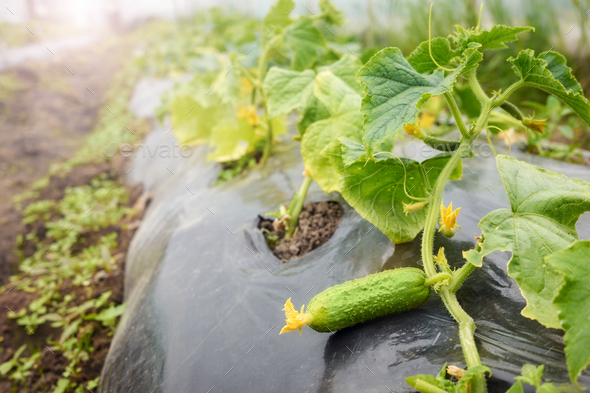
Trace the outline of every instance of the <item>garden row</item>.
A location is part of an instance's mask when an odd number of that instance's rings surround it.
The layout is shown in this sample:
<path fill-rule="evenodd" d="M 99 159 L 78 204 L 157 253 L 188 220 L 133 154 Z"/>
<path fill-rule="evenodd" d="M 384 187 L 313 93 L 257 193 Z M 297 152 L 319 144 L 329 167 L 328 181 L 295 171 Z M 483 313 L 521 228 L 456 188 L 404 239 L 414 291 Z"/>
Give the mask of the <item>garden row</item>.
<path fill-rule="evenodd" d="M 353 209 L 396 244 L 412 241 L 422 231 L 420 251 L 424 278 L 421 285 L 432 287 L 459 326 L 459 338 L 465 358 L 466 370 L 445 368 L 437 375 L 407 375 L 406 381 L 421 392 L 456 391 L 485 392 L 488 367 L 482 364 L 475 339 L 475 322 L 458 303 L 457 292 L 472 273 L 483 267 L 484 257 L 496 250 L 512 252 L 507 274 L 517 283 L 527 303 L 521 314 L 548 328 L 563 329 L 570 385 L 557 387 L 550 383 L 541 385 L 542 368 L 527 367 L 514 387 L 522 391 L 522 381 L 544 390 L 577 389 L 578 378 L 588 365 L 587 337 L 583 326 L 587 326 L 587 317 L 580 310 L 590 307 L 590 294 L 581 290 L 588 273 L 583 261 L 588 251 L 588 241 L 577 241 L 576 221 L 589 208 L 590 184 L 495 153 L 491 133 L 503 134 L 510 145 L 505 129 L 512 125 L 531 134 L 543 134 L 548 125 L 546 119 L 523 115 L 521 102 L 511 103 L 515 90 L 533 86 L 559 99 L 586 124 L 590 126 L 590 105 L 562 55 L 552 51 L 537 54 L 528 48 L 506 58 L 515 73 L 514 82 L 489 93 L 480 85 L 476 72 L 486 53 L 504 48 L 519 35 L 533 28 L 496 25 L 487 30 L 477 25 L 467 29 L 458 26 L 456 32 L 447 37 L 430 38 L 405 57 L 398 48 L 384 48 L 366 60 L 352 40 L 332 33 L 343 21 L 341 13 L 328 1 L 319 1 L 320 13 L 293 17 L 294 2 L 278 0 L 259 25 L 255 36 L 233 34 L 223 45 L 198 47 L 198 72 L 190 81 L 178 85 L 166 98 L 160 112 L 161 119 L 169 114 L 174 134 L 180 143 L 210 145 L 208 160 L 222 163 L 216 184 L 228 181 L 246 169 L 259 168 L 267 163 L 294 110 L 298 110 L 297 135 L 303 164 L 302 183 L 290 203 L 265 216 L 273 218 L 272 226 L 262 225 L 268 244 L 275 249 L 291 244 L 307 231 L 297 225 L 312 181 L 326 193 L 338 192 Z M 448 181 L 462 179 L 464 160 L 481 160 L 470 147 L 485 130 L 511 205 L 489 213 L 479 223 L 481 233 L 473 249 L 464 250 L 465 264 L 449 260 L 443 247 L 433 248 L 437 231 L 449 239 L 457 233 L 460 209 L 453 209 L 450 200 L 443 204 L 443 193 Z M 319 331 L 336 330 L 423 303 L 427 298 L 396 309 L 383 296 L 382 282 L 377 277 L 330 288 L 314 297 L 307 310 L 296 311 L 288 299 L 285 306 L 287 325 L 282 332 L 309 326 Z M 422 162 L 396 156 L 391 150 L 404 131 L 440 153 Z M 450 129 L 458 130 L 457 139 L 442 139 Z M 212 28 L 201 37 L 218 38 L 221 34 Z M 250 20 L 241 25 L 247 31 L 253 28 Z"/>

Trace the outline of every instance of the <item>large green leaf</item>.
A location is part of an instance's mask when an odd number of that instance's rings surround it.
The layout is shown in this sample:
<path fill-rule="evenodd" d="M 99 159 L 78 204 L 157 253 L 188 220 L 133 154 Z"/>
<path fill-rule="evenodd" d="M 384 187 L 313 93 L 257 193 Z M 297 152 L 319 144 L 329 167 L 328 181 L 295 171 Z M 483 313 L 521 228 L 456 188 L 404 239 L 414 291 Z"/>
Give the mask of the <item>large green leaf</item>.
<path fill-rule="evenodd" d="M 412 240 L 422 229 L 425 221 L 426 209 L 416 211 L 406 214 L 403 210 L 404 204 L 411 204 L 417 201 L 407 196 L 404 190 L 404 172 L 406 176 L 405 187 L 410 196 L 422 198 L 427 197 L 427 179 L 436 179 L 447 162 L 450 155 L 446 153 L 443 157 L 437 156 L 420 163 L 410 159 L 378 156 L 373 159 L 368 158 L 362 145 L 343 137 L 338 137 L 331 142 L 323 152 L 340 175 L 340 192 L 347 202 L 364 218 L 373 224 L 391 239 L 395 243 L 402 243 Z M 456 174 L 451 178 L 456 178 L 460 175 Z"/>
<path fill-rule="evenodd" d="M 319 5 L 323 15 L 323 19 L 328 23 L 341 27 L 345 19 L 343 16 L 343 12 L 337 9 L 335 5 L 329 0 L 320 0 Z"/>
<path fill-rule="evenodd" d="M 318 104 L 313 94 L 315 79 L 315 72 L 311 70 L 306 70 L 301 72 L 282 69 L 277 67 L 272 67 L 267 74 L 263 83 L 263 87 L 267 99 L 267 103 L 270 116 L 276 116 L 280 114 L 287 114 L 298 108 L 304 117 L 309 109 L 319 109 L 316 113 L 325 113 L 322 108 L 318 108 Z M 330 70 L 333 74 L 341 79 L 351 88 L 359 93 L 363 90 L 360 84 L 356 79 L 355 74 L 362 65 L 359 60 L 349 55 L 345 55 L 338 61 L 328 66 L 320 67 L 318 71 Z M 313 112 L 313 122 L 327 117 L 316 118 Z"/>
<path fill-rule="evenodd" d="M 316 27 L 312 18 L 306 16 L 302 16 L 286 28 L 284 34 L 284 41 L 286 46 L 290 47 L 293 53 L 292 57 L 291 68 L 297 71 L 302 71 L 312 67 L 318 56 L 318 50 L 325 48 L 325 44 L 323 36 L 320 31 Z"/>
<path fill-rule="evenodd" d="M 491 28 L 491 30 L 481 29 L 477 31 L 474 29 L 470 29 L 466 30 L 457 25 L 457 32 L 451 38 L 452 42 L 460 52 L 468 48 L 471 43 L 477 43 L 481 44 L 480 51 L 491 49 L 503 49 L 508 47 L 504 43 L 516 41 L 518 34 L 530 30 L 535 30 L 531 27 L 511 27 L 503 25 L 496 25 Z"/>
<path fill-rule="evenodd" d="M 319 67 L 318 72 L 328 70 L 338 77 L 352 89 L 362 95 L 363 88 L 356 78 L 356 74 L 362 65 L 358 59 L 350 55 L 346 54 L 337 61 L 328 66 Z M 298 125 L 299 135 L 303 135 L 308 127 L 313 123 L 330 117 L 330 113 L 324 104 L 313 95 L 301 112 L 302 117 Z"/>
<path fill-rule="evenodd" d="M 307 106 L 303 111 L 302 117 L 298 124 L 298 130 L 300 135 L 303 136 L 308 127 L 312 124 L 323 119 L 327 119 L 330 115 L 329 111 L 322 102 L 315 97 L 313 94 Z"/>
<path fill-rule="evenodd" d="M 344 81 L 348 86 L 359 94 L 362 94 L 363 90 L 362 86 L 356 78 L 356 74 L 363 65 L 358 58 L 348 54 L 346 54 L 337 61 L 327 66 L 319 67 L 318 72 L 329 70 L 336 76 Z"/>
<path fill-rule="evenodd" d="M 576 383 L 579 376 L 587 367 L 590 363 L 590 249 L 590 240 L 574 242 L 570 247 L 544 258 L 547 262 L 563 275 L 565 281 L 553 303 L 557 309 L 561 327 L 567 332 L 564 336 L 566 359 L 571 380 Z"/>
<path fill-rule="evenodd" d="M 430 75 L 419 74 L 406 60 L 398 48 L 386 48 L 375 54 L 363 68 L 358 72 L 357 77 L 365 86 L 367 95 L 363 100 L 361 110 L 364 114 L 364 130 L 363 143 L 370 154 L 389 138 L 402 129 L 405 124 L 414 124 L 419 115 L 419 109 L 430 97 L 440 95 L 452 89 L 456 76 L 463 70 L 461 65 L 453 72 L 445 77 L 443 71 L 437 69 Z"/>
<path fill-rule="evenodd" d="M 512 63 L 512 68 L 525 84 L 541 89 L 559 98 L 568 105 L 590 126 L 590 102 L 584 96 L 581 88 L 571 73 L 571 69 L 567 67 L 565 58 L 561 55 L 555 52 L 543 52 L 536 59 L 534 56 L 534 51 L 529 48 L 520 52 L 516 58 L 511 57 L 507 60 Z"/>
<path fill-rule="evenodd" d="M 203 107 L 192 98 L 188 96 L 181 95 L 174 98 L 170 105 L 170 119 L 173 126 L 173 132 L 180 144 L 199 144 L 207 142 L 211 132 L 211 130 L 227 110 L 225 105 L 217 105 L 207 108 Z"/>
<path fill-rule="evenodd" d="M 511 206 L 494 211 L 485 216 L 479 223 L 484 238 L 478 248 L 465 253 L 466 260 L 477 266 L 481 266 L 483 257 L 496 250 L 512 251 L 512 257 L 508 265 L 508 273 L 518 284 L 527 302 L 527 306 L 521 311 L 524 316 L 538 321 L 547 327 L 560 328 L 557 311 L 552 302 L 563 282 L 562 276 L 544 262 L 544 257 L 567 247 L 578 238 L 575 226 L 576 222 L 581 214 L 590 209 L 590 183 L 576 179 L 570 179 L 561 174 L 536 167 L 506 156 L 498 155 L 497 166 L 503 181 Z"/>
<path fill-rule="evenodd" d="M 213 128 L 209 140 L 209 145 L 216 149 L 207 156 L 207 160 L 214 160 L 220 162 L 235 161 L 251 150 L 257 137 L 254 127 L 249 124 L 246 120 L 240 119 L 227 119 L 222 122 Z"/>
<path fill-rule="evenodd" d="M 301 150 L 305 167 L 310 173 L 312 177 L 326 193 L 339 190 L 339 176 L 326 157 L 319 153 L 336 137 L 341 135 L 356 142 L 360 142 L 362 130 L 362 115 L 360 111 L 361 97 L 342 80 L 329 71 L 323 71 L 317 75 L 315 82 L 314 95 L 324 106 L 328 110 L 330 117 L 311 124 L 307 129 L 302 139 Z"/>
<path fill-rule="evenodd" d="M 460 52 L 451 48 L 448 38 L 438 37 L 433 39 L 431 45 L 432 53 L 432 57 L 430 56 L 429 47 L 429 41 L 424 41 L 412 52 L 408 58 L 408 62 L 417 72 L 422 73 L 430 72 L 436 70 L 438 67 L 432 59 L 433 56 L 438 64 L 444 67 L 453 67 L 450 63 L 452 59 L 460 54 Z"/>
<path fill-rule="evenodd" d="M 268 72 L 263 84 L 263 88 L 265 92 L 269 114 L 272 117 L 282 114 L 287 114 L 296 109 L 301 109 L 307 106 L 313 92 L 315 72 L 311 70 L 306 70 L 302 72 L 287 70 L 276 67 L 272 67 Z"/>
<path fill-rule="evenodd" d="M 219 97 L 219 100 L 223 103 L 232 103 L 239 100 L 241 91 L 240 73 L 239 69 L 234 69 L 232 61 L 228 58 L 222 58 L 220 61 L 221 64 L 220 71 L 211 85 L 215 87 L 208 95 L 214 94 Z"/>
<path fill-rule="evenodd" d="M 264 25 L 268 27 L 268 28 L 285 26 L 291 23 L 291 19 L 289 15 L 290 11 L 294 8 L 295 4 L 292 0 L 277 0 L 271 7 L 269 11 L 265 16 L 263 20 Z"/>

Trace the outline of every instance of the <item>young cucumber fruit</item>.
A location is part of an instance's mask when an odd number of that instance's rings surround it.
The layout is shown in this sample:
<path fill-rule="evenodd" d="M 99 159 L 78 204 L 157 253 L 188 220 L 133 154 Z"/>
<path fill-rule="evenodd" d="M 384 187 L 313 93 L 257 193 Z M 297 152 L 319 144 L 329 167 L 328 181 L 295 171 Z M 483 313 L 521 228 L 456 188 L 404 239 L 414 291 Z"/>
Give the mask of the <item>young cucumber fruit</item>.
<path fill-rule="evenodd" d="M 405 311 L 418 307 L 427 301 L 430 295 L 430 287 L 425 285 L 426 276 L 422 270 L 415 268 L 400 268 L 381 272 L 333 286 L 314 296 L 309 303 L 305 312 L 301 309 L 300 313 L 295 311 L 289 299 L 284 308 L 287 324 L 280 333 L 298 329 L 306 325 L 319 332 L 330 332 L 348 327 L 380 317 Z"/>

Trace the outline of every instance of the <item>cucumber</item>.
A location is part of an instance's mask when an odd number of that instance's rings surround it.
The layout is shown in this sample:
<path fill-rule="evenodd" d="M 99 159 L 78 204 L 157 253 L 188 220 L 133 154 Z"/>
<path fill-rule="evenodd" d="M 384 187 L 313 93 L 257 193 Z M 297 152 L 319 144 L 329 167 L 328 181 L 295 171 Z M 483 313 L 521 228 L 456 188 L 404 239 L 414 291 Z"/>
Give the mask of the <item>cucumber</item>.
<path fill-rule="evenodd" d="M 415 268 L 399 268 L 381 272 L 333 286 L 314 296 L 309 303 L 305 312 L 297 313 L 288 299 L 285 308 L 287 324 L 280 333 L 298 329 L 306 325 L 319 332 L 331 332 L 387 315 L 403 312 L 418 307 L 427 301 L 430 295 L 430 287 L 425 285 L 425 274 L 422 270 Z"/>
<path fill-rule="evenodd" d="M 508 101 L 504 101 L 501 105 L 500 107 L 508 113 L 514 118 L 520 121 L 524 120 L 523 119 L 523 116 L 519 109 L 515 105 Z"/>

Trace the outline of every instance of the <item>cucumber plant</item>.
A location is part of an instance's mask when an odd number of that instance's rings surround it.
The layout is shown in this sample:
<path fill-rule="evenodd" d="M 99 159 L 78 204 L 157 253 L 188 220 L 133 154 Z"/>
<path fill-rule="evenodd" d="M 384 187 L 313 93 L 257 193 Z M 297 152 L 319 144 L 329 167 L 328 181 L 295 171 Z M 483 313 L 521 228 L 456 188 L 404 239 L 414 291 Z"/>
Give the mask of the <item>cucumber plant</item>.
<path fill-rule="evenodd" d="M 346 54 L 337 61 L 329 65 L 321 66 L 314 70 L 296 71 L 273 67 L 269 71 L 263 86 L 268 98 L 268 105 L 270 116 L 289 113 L 296 109 L 300 115 L 298 126 L 299 135 L 295 139 L 301 142 L 300 146 L 305 168 L 303 183 L 287 209 L 276 214 L 288 227 L 284 238 L 289 239 L 294 233 L 312 178 L 327 193 L 339 191 L 338 175 L 331 165 L 328 159 L 320 154 L 334 137 L 343 136 L 361 142 L 362 115 L 358 110 L 361 100 L 362 88 L 355 78 L 355 74 L 362 65 L 358 59 L 350 55 Z"/>
<path fill-rule="evenodd" d="M 201 57 L 200 62 L 209 64 L 204 71 L 197 73 L 190 82 L 180 86 L 169 101 L 170 117 L 175 135 L 180 143 L 197 144 L 208 144 L 215 149 L 207 158 L 225 164 L 227 171 L 221 173 L 220 179 L 225 180 L 240 172 L 242 168 L 255 166 L 257 160 L 263 165 L 270 155 L 276 137 L 286 132 L 285 112 L 269 109 L 268 89 L 262 87 L 270 65 L 286 66 L 294 72 L 303 72 L 325 62 L 332 62 L 342 56 L 342 49 L 328 40 L 326 34 L 333 34 L 329 26 L 340 25 L 342 21 L 341 12 L 337 10 L 329 0 L 319 0 L 320 13 L 295 17 L 290 16 L 296 4 L 291 0 L 277 0 L 259 25 L 257 37 L 254 41 L 245 42 L 240 45 L 228 45 L 222 49 L 203 46 L 199 50 Z"/>
<path fill-rule="evenodd" d="M 590 276 L 587 258 L 590 253 L 590 241 L 579 241 L 575 226 L 580 215 L 590 209 L 590 183 L 536 167 L 504 155 L 496 155 L 496 162 L 510 202 L 510 207 L 496 210 L 483 217 L 479 224 L 482 234 L 478 237 L 475 248 L 464 253 L 465 263 L 459 268 L 453 270 L 442 249 L 434 250 L 434 238 L 437 225 L 445 236 L 453 237 L 460 211 L 443 205 L 443 192 L 448 181 L 461 178 L 463 160 L 472 159 L 471 145 L 483 130 L 488 131 L 490 115 L 495 108 L 512 105 L 516 110 L 508 113 L 530 128 L 542 129 L 543 119 L 518 119 L 518 106 L 508 101 L 516 89 L 536 87 L 565 102 L 585 123 L 590 125 L 590 104 L 561 54 L 549 51 L 536 55 L 531 49 L 524 49 L 514 57 L 507 58 L 517 76 L 513 84 L 496 91 L 486 92 L 477 79 L 477 69 L 487 51 L 507 48 L 506 43 L 517 40 L 517 35 L 533 28 L 497 25 L 488 30 L 480 26 L 467 29 L 457 26 L 456 32 L 447 37 L 432 38 L 420 44 L 406 59 L 398 48 L 386 48 L 376 53 L 355 75 L 364 87 L 364 98 L 356 109 L 364 116 L 361 140 L 354 140 L 343 134 L 332 140 L 321 152 L 338 175 L 339 192 L 359 214 L 377 227 L 395 243 L 411 241 L 422 231 L 421 254 L 426 281 L 440 278 L 434 288 L 449 312 L 459 325 L 459 337 L 468 370 L 444 369 L 437 376 L 421 375 L 408 377 L 405 381 L 421 392 L 466 392 L 481 393 L 487 391 L 485 375 L 489 370 L 481 361 L 474 338 L 475 322 L 460 305 L 456 293 L 472 272 L 481 267 L 485 256 L 496 250 L 511 251 L 512 257 L 508 264 L 508 274 L 517 282 L 527 303 L 521 315 L 535 320 L 547 327 L 564 330 L 566 360 L 572 385 L 566 387 L 572 391 L 579 390 L 578 378 L 590 362 L 590 320 L 585 313 L 590 307 L 590 292 L 584 286 Z M 425 140 L 427 134 L 417 122 L 422 107 L 428 99 L 438 96 L 444 97 L 462 136 L 456 141 L 438 141 L 433 135 L 428 138 L 432 147 L 450 145 L 455 148 L 422 162 L 395 156 L 379 148 L 388 138 L 403 131 Z M 459 78 L 464 78 L 483 109 L 477 118 L 466 124 L 453 95 L 453 87 Z M 337 304 L 349 302 L 351 307 L 358 307 L 350 298 L 337 298 Z M 365 320 L 359 307 L 353 322 L 349 325 Z M 457 385 L 448 379 L 447 370 L 460 379 Z M 335 286 L 325 292 L 339 297 Z M 383 289 L 376 286 L 364 290 L 377 292 Z M 545 384 L 543 389 L 548 389 L 553 384 Z"/>

